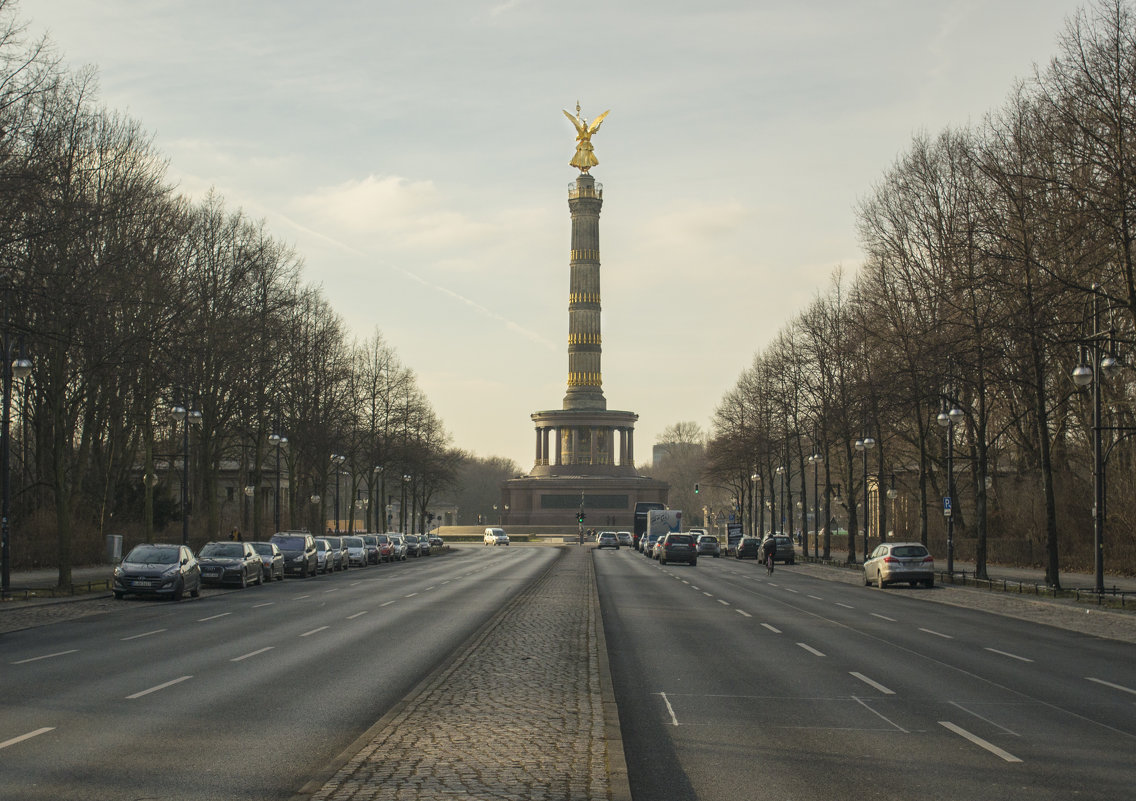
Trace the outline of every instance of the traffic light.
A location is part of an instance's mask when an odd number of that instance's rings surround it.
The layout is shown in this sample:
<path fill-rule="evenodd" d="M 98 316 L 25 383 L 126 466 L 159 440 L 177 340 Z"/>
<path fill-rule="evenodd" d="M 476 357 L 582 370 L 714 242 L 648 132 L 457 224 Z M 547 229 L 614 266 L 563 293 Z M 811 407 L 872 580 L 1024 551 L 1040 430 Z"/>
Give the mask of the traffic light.
<path fill-rule="evenodd" d="M 694 493 L 699 495 L 700 491 L 699 484 L 695 482 L 694 487 Z"/>
<path fill-rule="evenodd" d="M 584 512 L 580 511 L 577 516 L 577 521 L 580 523 L 584 522 L 585 516 Z"/>

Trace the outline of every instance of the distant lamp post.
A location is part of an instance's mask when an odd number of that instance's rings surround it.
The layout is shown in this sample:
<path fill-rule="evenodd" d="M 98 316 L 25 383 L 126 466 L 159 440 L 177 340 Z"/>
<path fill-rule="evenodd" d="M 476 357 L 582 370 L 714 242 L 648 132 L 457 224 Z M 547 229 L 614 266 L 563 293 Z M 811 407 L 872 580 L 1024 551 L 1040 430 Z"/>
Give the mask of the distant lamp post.
<path fill-rule="evenodd" d="M 863 473 L 862 485 L 863 497 L 863 533 L 862 537 L 863 557 L 866 560 L 868 553 L 868 545 L 870 513 L 869 514 L 870 498 L 868 483 L 868 452 L 875 448 L 876 442 L 872 437 L 867 436 L 855 442 L 855 449 L 862 453 Z"/>
<path fill-rule="evenodd" d="M 783 525 L 785 510 L 785 470 L 784 466 L 779 466 L 774 470 L 779 479 L 780 505 L 779 511 L 775 508 L 778 518 L 773 527 L 772 534 L 783 533 L 782 529 Z"/>
<path fill-rule="evenodd" d="M 340 534 L 340 508 L 339 504 L 340 498 L 340 479 L 341 465 L 347 460 L 345 456 L 338 454 L 331 454 L 330 458 L 335 474 L 335 502 L 334 506 L 335 520 L 335 533 Z"/>
<path fill-rule="evenodd" d="M 815 452 L 806 459 L 813 466 L 814 476 L 814 543 L 813 556 L 818 558 L 820 554 L 819 543 L 820 524 L 819 509 L 819 466 L 823 463 L 824 459 L 820 452 Z"/>
<path fill-rule="evenodd" d="M 751 535 L 755 536 L 759 533 L 760 525 L 758 520 L 759 516 L 759 508 L 757 486 L 760 482 L 760 476 L 757 472 L 751 473 L 751 484 L 750 488 L 751 494 L 751 520 L 750 525 L 751 531 Z"/>
<path fill-rule="evenodd" d="M 280 462 L 281 448 L 287 445 L 288 438 L 276 433 L 272 433 L 268 438 L 270 444 L 274 445 L 276 449 L 274 512 L 274 524 L 276 533 L 281 531 L 280 508 L 281 478 L 281 466 Z"/>
<path fill-rule="evenodd" d="M 953 533 L 954 483 L 953 458 L 954 427 L 965 419 L 965 414 L 952 399 L 949 412 L 946 407 L 947 398 L 944 397 L 942 409 L 936 418 L 937 425 L 945 429 L 946 444 L 947 495 L 944 499 L 943 511 L 947 524 L 947 572 L 953 581 L 954 553 Z"/>
<path fill-rule="evenodd" d="M 183 466 L 181 480 L 182 543 L 188 546 L 189 536 L 188 472 L 189 468 L 189 441 L 188 432 L 191 425 L 200 427 L 203 421 L 202 413 L 197 410 L 188 410 L 183 406 L 174 404 L 169 413 L 176 427 L 177 423 L 182 423 L 183 433 Z"/>
<path fill-rule="evenodd" d="M 895 502 L 898 495 L 898 491 L 895 487 L 895 476 L 893 472 L 890 476 L 889 487 L 887 491 L 887 497 L 891 502 L 890 519 L 894 527 L 896 519 Z M 881 532 L 881 542 L 886 540 L 887 532 Z"/>
<path fill-rule="evenodd" d="M 400 507 L 400 529 L 404 534 L 408 533 L 406 528 L 408 517 L 406 511 L 406 503 L 408 486 L 412 477 L 408 474 L 402 474 L 402 485 Z"/>
<path fill-rule="evenodd" d="M 0 471 L 2 475 L 2 509 L 0 513 L 0 594 L 7 593 L 10 588 L 10 431 L 12 380 L 23 380 L 31 373 L 32 363 L 21 354 L 18 358 L 12 359 L 12 343 L 9 337 L 5 337 L 3 351 L 3 396 L 2 423 L 0 423 Z"/>

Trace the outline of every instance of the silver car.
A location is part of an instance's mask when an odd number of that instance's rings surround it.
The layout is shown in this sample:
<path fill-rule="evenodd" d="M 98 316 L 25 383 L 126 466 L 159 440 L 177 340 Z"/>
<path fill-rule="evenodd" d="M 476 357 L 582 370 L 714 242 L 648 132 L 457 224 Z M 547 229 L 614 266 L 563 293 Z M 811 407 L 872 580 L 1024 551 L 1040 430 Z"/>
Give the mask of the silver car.
<path fill-rule="evenodd" d="M 926 547 L 919 542 L 888 542 L 878 546 L 864 562 L 864 585 L 875 583 L 880 590 L 892 583 L 905 582 L 914 587 L 921 583 L 928 587 L 934 587 L 934 560 Z"/>

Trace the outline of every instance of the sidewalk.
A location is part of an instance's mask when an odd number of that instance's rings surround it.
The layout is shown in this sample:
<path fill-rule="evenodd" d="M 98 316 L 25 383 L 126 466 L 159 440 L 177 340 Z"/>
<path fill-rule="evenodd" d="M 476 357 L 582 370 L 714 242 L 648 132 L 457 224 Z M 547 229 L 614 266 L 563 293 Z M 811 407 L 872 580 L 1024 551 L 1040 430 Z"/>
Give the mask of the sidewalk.
<path fill-rule="evenodd" d="M 327 774 L 306 786 L 292 801 L 384 799 L 431 801 L 456 798 L 579 801 L 631 801 L 603 633 L 590 548 L 559 548 L 556 560 L 545 575 L 501 610 L 452 660 L 428 678 L 341 756 Z"/>

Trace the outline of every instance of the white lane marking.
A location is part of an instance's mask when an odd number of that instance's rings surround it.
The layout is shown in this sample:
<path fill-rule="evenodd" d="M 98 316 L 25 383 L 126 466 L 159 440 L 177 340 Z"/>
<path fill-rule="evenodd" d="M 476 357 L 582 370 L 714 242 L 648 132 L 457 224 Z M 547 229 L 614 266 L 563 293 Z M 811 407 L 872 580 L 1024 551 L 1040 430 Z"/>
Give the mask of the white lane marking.
<path fill-rule="evenodd" d="M 942 638 L 949 639 L 953 639 L 953 636 L 945 634 L 929 629 L 920 627 L 919 630 Z"/>
<path fill-rule="evenodd" d="M 1117 684 L 1096 678 L 1090 677 L 1085 677 L 1086 680 L 1128 693 L 1136 695 L 1136 690 Z"/>
<path fill-rule="evenodd" d="M 897 622 L 897 620 L 878 613 L 869 613 L 873 616 L 890 622 Z"/>
<path fill-rule="evenodd" d="M 899 731 L 903 733 L 909 733 L 908 731 L 873 708 L 858 697 L 853 696 L 853 699 L 863 706 L 878 717 L 894 727 Z"/>
<path fill-rule="evenodd" d="M 44 727 L 34 731 L 15 737 L 0 743 L 0 750 L 16 744 L 40 735 L 55 729 L 55 727 Z"/>
<path fill-rule="evenodd" d="M 361 583 L 363 583 L 360 581 L 350 582 L 349 586 L 356 586 Z"/>
<path fill-rule="evenodd" d="M 350 620 L 361 616 L 367 613 L 367 609 L 348 616 L 346 619 Z"/>
<path fill-rule="evenodd" d="M 259 608 L 271 605 L 274 605 L 275 602 L 265 602 L 263 603 L 256 604 L 251 608 Z"/>
<path fill-rule="evenodd" d="M 775 587 L 779 587 L 780 585 L 776 583 L 772 582 L 768 582 L 770 586 Z"/>
<path fill-rule="evenodd" d="M 432 586 L 425 588 L 424 592 L 426 591 L 430 591 L 434 589 L 435 589 L 436 585 L 435 585 L 433 586 Z"/>
<path fill-rule="evenodd" d="M 700 590 L 700 587 L 693 585 L 691 585 L 691 588 L 695 590 Z"/>
<path fill-rule="evenodd" d="M 821 601 L 825 600 L 821 597 L 813 595 L 809 595 L 806 597 L 820 601 Z"/>
<path fill-rule="evenodd" d="M 781 630 L 780 630 L 773 626 L 767 623 L 762 623 L 761 625 L 766 628 L 773 633 L 778 634 L 782 634 Z"/>
<path fill-rule="evenodd" d="M 878 683 L 858 672 L 853 671 L 849 674 L 888 696 L 896 693 L 883 685 Z"/>
<path fill-rule="evenodd" d="M 673 725 L 677 727 L 679 725 L 672 706 L 667 697 L 665 692 L 659 692 L 665 704 Z"/>
<path fill-rule="evenodd" d="M 825 654 L 806 644 L 798 641 L 797 645 L 807 651 L 819 657 L 824 657 Z"/>
<path fill-rule="evenodd" d="M 14 665 L 25 664 L 77 652 L 79 649 L 69 649 L 71 650 L 62 651 L 17 661 L 10 663 Z"/>
<path fill-rule="evenodd" d="M 1032 663 L 1034 660 L 1007 652 L 992 648 L 987 647 L 984 650 L 1021 661 L 1025 662 Z"/>
<path fill-rule="evenodd" d="M 188 675 L 164 683 L 125 697 L 128 701 L 139 698 L 185 681 L 193 677 Z"/>
<path fill-rule="evenodd" d="M 268 646 L 260 649 L 232 659 L 229 661 L 236 662 L 242 661 L 246 659 L 266 652 L 273 649 L 273 646 Z"/>
<path fill-rule="evenodd" d="M 752 618 L 752 615 L 744 611 L 739 609 L 735 609 L 735 611 L 744 616 L 748 618 Z"/>
<path fill-rule="evenodd" d="M 156 630 L 150 631 L 130 636 L 121 638 L 120 641 L 128 641 L 138 639 L 160 633 L 167 631 L 167 629 L 164 628 Z"/>
<path fill-rule="evenodd" d="M 301 637 L 306 637 L 310 635 L 314 634 L 329 628 L 330 627 L 325 625 L 309 631 L 298 636 Z"/>
<path fill-rule="evenodd" d="M 690 585 L 690 582 L 686 580 L 682 580 L 682 584 L 683 583 L 687 585 Z"/>
<path fill-rule="evenodd" d="M 197 622 L 205 622 L 224 617 L 233 614 L 230 612 L 226 612 L 215 615 L 199 619 Z"/>
<path fill-rule="evenodd" d="M 415 592 L 417 593 L 413 593 L 403 596 L 405 598 L 410 598 L 414 597 L 419 593 Z"/>
<path fill-rule="evenodd" d="M 709 597 L 713 597 L 711 593 L 703 591 L 703 595 Z"/>
<path fill-rule="evenodd" d="M 333 592 L 338 591 L 338 588 L 329 588 L 331 589 L 324 590 L 324 594 Z"/>
<path fill-rule="evenodd" d="M 718 599 L 718 603 L 729 606 L 729 602 L 721 599 Z"/>
<path fill-rule="evenodd" d="M 311 597 L 310 593 L 305 595 L 297 596 L 291 599 L 296 601 L 306 599 Z"/>
<path fill-rule="evenodd" d="M 787 587 L 785 587 L 786 591 L 796 594 L 801 594 L 797 590 Z"/>
<path fill-rule="evenodd" d="M 995 722 L 984 717 L 956 702 L 950 701 L 949 703 L 953 706 L 999 729 L 1003 732 L 1016 737 L 1020 736 L 1020 735 Z"/>
<path fill-rule="evenodd" d="M 835 602 L 835 605 L 848 609 L 853 609 L 856 607 L 849 605 L 839 602 Z"/>
<path fill-rule="evenodd" d="M 450 583 L 450 580 L 446 580 L 440 583 L 444 585 Z"/>
<path fill-rule="evenodd" d="M 1015 763 L 1019 763 L 1023 761 L 1002 749 L 983 739 L 948 721 L 939 721 L 940 724 L 949 730 L 1008 762 Z"/>
<path fill-rule="evenodd" d="M 391 600 L 380 604 L 380 608 L 388 606 L 392 604 L 396 603 L 396 600 Z"/>

